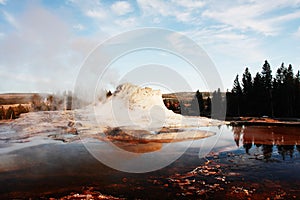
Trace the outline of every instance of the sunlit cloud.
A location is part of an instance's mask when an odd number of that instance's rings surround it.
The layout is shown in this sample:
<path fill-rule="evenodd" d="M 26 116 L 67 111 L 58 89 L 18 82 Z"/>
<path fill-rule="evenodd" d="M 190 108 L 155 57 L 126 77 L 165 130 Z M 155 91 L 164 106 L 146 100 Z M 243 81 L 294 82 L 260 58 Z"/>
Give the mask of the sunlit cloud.
<path fill-rule="evenodd" d="M 105 19 L 106 17 L 106 13 L 101 10 L 88 10 L 86 13 L 87 16 L 100 19 Z"/>
<path fill-rule="evenodd" d="M 130 3 L 129 3 L 125 1 L 117 1 L 116 3 L 112 4 L 111 9 L 115 14 L 120 15 L 118 16 L 124 15 L 133 11 L 133 9 Z"/>

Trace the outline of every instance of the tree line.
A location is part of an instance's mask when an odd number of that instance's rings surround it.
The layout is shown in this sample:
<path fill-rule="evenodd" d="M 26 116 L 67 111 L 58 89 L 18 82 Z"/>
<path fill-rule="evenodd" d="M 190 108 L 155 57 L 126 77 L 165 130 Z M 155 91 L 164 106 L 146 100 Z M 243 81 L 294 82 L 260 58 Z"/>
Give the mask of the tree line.
<path fill-rule="evenodd" d="M 277 70 L 273 78 L 271 67 L 266 59 L 262 67 L 262 72 L 257 72 L 253 79 L 248 67 L 246 68 L 242 76 L 241 83 L 239 79 L 239 75 L 236 75 L 231 92 L 226 92 L 227 110 L 227 116 L 261 116 L 266 115 L 272 117 L 300 117 L 300 74 L 299 69 L 295 75 L 291 64 L 286 67 L 283 62 Z"/>
<path fill-rule="evenodd" d="M 188 115 L 197 115 L 214 118 L 217 119 L 222 119 L 225 117 L 226 111 L 226 107 L 225 94 L 224 96 L 218 87 L 218 90 L 214 91 L 211 95 L 206 98 L 203 97 L 202 93 L 197 90 L 191 102 L 190 110 L 187 112 L 181 114 Z"/>
<path fill-rule="evenodd" d="M 211 98 L 204 99 L 201 92 L 197 91 L 191 104 L 192 110 L 199 110 L 200 115 L 220 119 L 226 115 L 226 117 L 234 117 L 245 116 L 260 117 L 264 116 L 282 118 L 291 118 L 300 117 L 300 74 L 299 70 L 295 74 L 291 63 L 286 67 L 284 63 L 278 68 L 273 77 L 271 67 L 267 60 L 263 64 L 261 72 L 257 72 L 253 78 L 247 66 L 240 80 L 239 73 L 235 77 L 232 90 L 228 91 L 224 94 L 219 89 L 211 94 Z"/>

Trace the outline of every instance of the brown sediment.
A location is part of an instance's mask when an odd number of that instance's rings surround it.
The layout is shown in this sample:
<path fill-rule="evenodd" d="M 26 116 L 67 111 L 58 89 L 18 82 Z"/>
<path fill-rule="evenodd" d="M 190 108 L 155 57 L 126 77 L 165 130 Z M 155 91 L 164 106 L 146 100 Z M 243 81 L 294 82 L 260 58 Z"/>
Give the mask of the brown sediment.
<path fill-rule="evenodd" d="M 164 127 L 155 134 L 151 133 L 150 131 L 144 130 L 136 130 L 124 129 L 120 127 L 115 127 L 117 128 L 107 128 L 104 132 L 108 139 L 114 141 L 126 141 L 132 143 L 167 143 L 178 142 L 187 140 L 200 139 L 208 137 L 214 135 L 215 133 L 209 131 L 201 130 L 193 130 L 189 131 L 178 129 L 172 129 Z"/>
<path fill-rule="evenodd" d="M 245 143 L 264 144 L 285 145 L 295 145 L 300 143 L 299 127 L 289 127 L 288 132 L 287 132 L 285 127 L 281 126 L 276 127 L 270 126 L 272 127 L 266 126 L 247 126 L 243 128 L 243 142 Z"/>
<path fill-rule="evenodd" d="M 196 139 L 200 139 L 214 135 L 214 133 L 208 131 L 204 131 L 198 130 L 194 132 L 187 132 L 180 129 L 177 129 L 164 127 L 156 132 L 156 134 L 151 133 L 150 131 L 144 130 L 137 130 L 120 127 L 112 128 L 109 127 L 104 130 L 104 135 L 94 135 L 93 138 L 104 141 L 109 141 L 118 147 L 127 151 L 135 153 L 144 153 L 158 151 L 163 147 L 163 143 L 170 143 L 183 141 L 188 140 Z"/>
<path fill-rule="evenodd" d="M 139 143 L 121 142 L 113 142 L 113 144 L 120 148 L 129 152 L 138 153 L 146 153 L 150 152 L 159 151 L 162 147 L 163 146 L 162 143 L 149 142 L 147 143 Z"/>
<path fill-rule="evenodd" d="M 244 125 L 249 126 L 295 126 L 300 127 L 300 121 L 284 121 L 270 118 L 264 117 L 240 117 L 236 120 L 230 121 L 230 125 L 235 126 L 240 126 Z"/>
<path fill-rule="evenodd" d="M 85 189 L 80 193 L 75 193 L 75 192 L 60 198 L 58 199 L 63 200 L 72 200 L 79 199 L 77 200 L 82 199 L 97 200 L 122 200 L 126 198 L 113 197 L 115 196 L 109 195 L 105 195 L 97 191 L 94 191 L 94 188 L 90 187 L 92 188 Z M 51 198 L 50 196 L 49 200 L 54 200 L 57 198 Z"/>
<path fill-rule="evenodd" d="M 300 191 L 299 189 L 293 189 L 290 182 L 288 180 L 283 182 L 276 180 L 272 180 L 262 176 L 260 179 L 249 180 L 245 181 L 247 177 L 246 174 L 249 176 L 248 172 L 243 172 L 246 165 L 240 162 L 241 156 L 230 153 L 229 156 L 221 159 L 215 158 L 198 166 L 191 171 L 181 174 L 177 173 L 166 178 L 154 177 L 148 181 L 155 185 L 160 185 L 171 191 L 176 192 L 177 199 L 246 199 L 297 199 Z M 237 170 L 243 173 L 236 173 L 231 170 Z M 258 169 L 261 167 L 253 166 L 253 169 Z M 232 160 L 232 162 L 226 162 Z"/>
<path fill-rule="evenodd" d="M 264 159 L 253 159 L 257 154 L 262 155 L 256 151 L 250 155 L 242 154 L 239 152 L 228 152 L 220 154 L 214 154 L 208 155 L 209 162 L 204 162 L 204 159 L 199 161 L 198 157 L 195 152 L 193 157 L 198 161 L 190 160 L 192 156 L 188 153 L 182 156 L 182 160 L 167 168 L 151 174 L 142 174 L 134 175 L 127 173 L 121 173 L 102 166 L 94 160 L 86 159 L 91 155 L 78 151 L 74 151 L 74 144 L 61 144 L 54 146 L 46 152 L 41 151 L 41 149 L 31 149 L 30 152 L 39 152 L 43 155 L 47 156 L 32 158 L 31 154 L 26 153 L 22 155 L 22 158 L 39 160 L 35 167 L 28 167 L 27 171 L 18 169 L 12 173 L 6 172 L 6 176 L 2 173 L 3 193 L 0 197 L 4 198 L 8 192 L 4 190 L 10 187 L 12 192 L 8 194 L 10 198 L 31 197 L 50 199 L 118 199 L 122 198 L 135 199 L 155 199 L 158 195 L 163 199 L 283 199 L 298 199 L 300 192 L 299 187 L 300 185 L 298 171 L 299 159 L 297 162 L 297 156 L 292 168 L 290 159 L 287 163 L 281 162 L 271 163 Z M 283 132 L 283 127 L 277 127 L 279 130 L 266 127 L 249 127 L 248 130 L 243 129 L 242 134 L 246 135 L 245 140 L 248 138 L 257 137 L 265 131 L 269 133 L 274 132 L 275 137 L 277 132 L 285 136 Z M 297 132 L 297 128 L 289 128 L 289 132 L 299 138 Z M 35 190 L 34 185 L 36 180 L 38 185 L 47 185 L 44 188 Z M 40 173 L 43 168 L 49 167 L 53 168 Z M 89 189 L 80 189 L 81 186 L 95 188 Z M 52 160 L 50 159 L 54 154 L 58 160 Z M 253 131 L 258 132 L 256 136 L 251 134 Z M 55 152 L 60 147 L 64 147 L 61 151 Z M 265 134 L 266 142 L 270 138 Z M 14 181 L 10 181 L 7 177 L 12 177 Z M 126 142 L 121 145 L 132 145 Z M 145 148 L 150 149 L 152 144 Z M 44 162 L 38 159 L 45 158 Z M 33 163 L 29 159 L 27 163 Z M 293 180 L 289 180 L 292 175 Z M 24 153 L 26 150 L 18 153 Z M 122 143 L 118 141 L 113 142 Z"/>

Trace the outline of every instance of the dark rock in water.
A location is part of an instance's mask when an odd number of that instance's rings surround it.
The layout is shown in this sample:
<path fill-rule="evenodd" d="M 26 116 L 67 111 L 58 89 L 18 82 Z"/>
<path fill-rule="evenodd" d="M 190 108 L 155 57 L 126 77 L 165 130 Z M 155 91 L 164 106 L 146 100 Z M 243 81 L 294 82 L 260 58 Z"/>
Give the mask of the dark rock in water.
<path fill-rule="evenodd" d="M 68 123 L 68 127 L 72 127 L 76 124 L 72 121 L 69 121 Z"/>
<path fill-rule="evenodd" d="M 113 136 L 117 136 L 124 135 L 124 131 L 123 131 L 118 127 L 111 129 L 110 128 L 106 131 L 105 132 L 106 135 Z"/>

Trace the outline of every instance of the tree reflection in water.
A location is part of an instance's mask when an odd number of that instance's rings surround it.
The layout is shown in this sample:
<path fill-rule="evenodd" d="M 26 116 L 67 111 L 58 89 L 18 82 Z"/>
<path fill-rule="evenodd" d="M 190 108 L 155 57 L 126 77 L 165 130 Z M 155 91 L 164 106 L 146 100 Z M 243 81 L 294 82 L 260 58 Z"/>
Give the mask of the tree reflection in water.
<path fill-rule="evenodd" d="M 300 128 L 296 127 L 292 127 L 260 126 L 236 126 L 232 128 L 232 130 L 234 135 L 234 139 L 238 147 L 242 144 L 247 154 L 250 154 L 250 149 L 255 146 L 258 148 L 260 148 L 266 161 L 269 161 L 275 150 L 279 153 L 284 161 L 287 157 L 293 158 L 294 153 L 296 148 L 299 153 L 300 151 L 300 138 L 299 131 L 300 133 Z"/>

